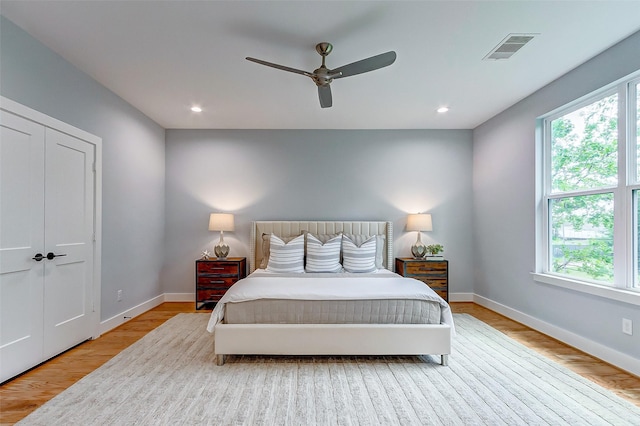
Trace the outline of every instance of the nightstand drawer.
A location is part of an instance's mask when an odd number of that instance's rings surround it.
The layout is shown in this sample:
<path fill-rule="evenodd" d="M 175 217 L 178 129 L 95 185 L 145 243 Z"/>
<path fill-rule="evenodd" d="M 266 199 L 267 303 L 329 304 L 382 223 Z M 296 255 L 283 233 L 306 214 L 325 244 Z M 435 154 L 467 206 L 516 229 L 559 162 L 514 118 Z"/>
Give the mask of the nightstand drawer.
<path fill-rule="evenodd" d="M 197 300 L 202 301 L 219 301 L 222 296 L 227 292 L 227 287 L 223 289 L 199 289 L 197 292 Z"/>
<path fill-rule="evenodd" d="M 217 262 L 199 262 L 197 265 L 197 270 L 198 274 L 216 274 L 225 275 L 229 274 L 234 275 L 238 275 L 239 270 L 239 266 L 237 262 L 232 263 L 228 262 L 219 261 Z"/>
<path fill-rule="evenodd" d="M 437 278 L 432 278 L 425 276 L 414 276 L 410 277 L 413 278 L 423 282 L 433 288 L 446 288 L 447 286 L 447 282 L 446 278 L 439 279 Z"/>
<path fill-rule="evenodd" d="M 447 275 L 447 263 L 442 261 L 422 261 L 420 262 L 406 262 L 406 275 L 412 275 L 414 274 L 419 275 L 440 275 L 438 274 Z"/>
<path fill-rule="evenodd" d="M 218 286 L 228 288 L 238 280 L 237 277 L 222 277 L 210 275 L 199 275 L 197 279 L 197 283 L 199 287 L 204 286 Z"/>

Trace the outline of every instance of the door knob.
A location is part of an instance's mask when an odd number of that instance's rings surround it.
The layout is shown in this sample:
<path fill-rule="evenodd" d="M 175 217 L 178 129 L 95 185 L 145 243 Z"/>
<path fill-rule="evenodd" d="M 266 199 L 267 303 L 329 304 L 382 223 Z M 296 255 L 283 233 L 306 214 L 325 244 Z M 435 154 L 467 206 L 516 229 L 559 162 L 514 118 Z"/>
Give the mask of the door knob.
<path fill-rule="evenodd" d="M 66 254 L 54 254 L 53 252 L 49 252 L 46 257 L 49 260 L 51 260 L 55 258 L 55 257 L 59 257 L 66 256 Z"/>
<path fill-rule="evenodd" d="M 44 259 L 45 258 L 41 253 L 37 253 L 32 259 L 38 261 L 38 262 Z"/>

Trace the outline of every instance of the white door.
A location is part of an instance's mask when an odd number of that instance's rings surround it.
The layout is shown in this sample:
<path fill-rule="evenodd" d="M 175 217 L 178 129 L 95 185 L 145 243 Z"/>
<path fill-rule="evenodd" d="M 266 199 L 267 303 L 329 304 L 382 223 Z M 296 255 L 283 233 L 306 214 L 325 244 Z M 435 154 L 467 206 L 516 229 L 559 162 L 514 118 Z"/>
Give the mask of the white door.
<path fill-rule="evenodd" d="M 94 300 L 99 300 L 94 293 L 94 270 L 96 263 L 96 209 L 95 144 L 5 111 L 0 111 L 0 261 L 0 383 L 91 337 L 95 333 L 96 317 L 93 307 Z"/>
<path fill-rule="evenodd" d="M 82 140 L 47 127 L 45 135 L 46 146 L 45 167 L 45 254 L 47 258 L 43 261 L 45 269 L 44 298 L 44 357 L 48 358 L 92 337 L 92 291 L 94 231 L 94 145 Z"/>
<path fill-rule="evenodd" d="M 35 123 L 4 111 L 0 112 L 0 382 L 5 380 L 42 361 L 43 353 L 43 340 L 44 260 L 34 260 L 35 255 L 44 252 L 44 126 Z"/>

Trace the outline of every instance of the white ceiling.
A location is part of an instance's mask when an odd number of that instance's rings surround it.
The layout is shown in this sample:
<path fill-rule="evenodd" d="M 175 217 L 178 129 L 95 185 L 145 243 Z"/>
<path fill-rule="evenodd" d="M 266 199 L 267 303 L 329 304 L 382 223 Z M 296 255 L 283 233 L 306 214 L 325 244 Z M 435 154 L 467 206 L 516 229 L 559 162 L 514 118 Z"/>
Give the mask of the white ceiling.
<path fill-rule="evenodd" d="M 640 29 L 640 0 L 563 1 L 288 1 L 0 1 L 0 12 L 30 34 L 166 128 L 331 129 L 471 129 L 619 41 Z M 373 72 L 333 81 L 333 108 L 320 109 L 315 83 L 309 78 L 245 61 L 246 55 L 312 72 L 322 61 L 314 46 L 324 40 L 335 46 L 326 63 L 330 69 L 394 49 L 399 57 L 393 65 Z M 482 61 L 483 57 L 510 33 L 537 33 L 541 34 L 507 61 Z M 204 111 L 196 115 L 189 110 L 191 104 L 201 105 Z M 447 114 L 435 113 L 441 104 L 451 107 Z"/>

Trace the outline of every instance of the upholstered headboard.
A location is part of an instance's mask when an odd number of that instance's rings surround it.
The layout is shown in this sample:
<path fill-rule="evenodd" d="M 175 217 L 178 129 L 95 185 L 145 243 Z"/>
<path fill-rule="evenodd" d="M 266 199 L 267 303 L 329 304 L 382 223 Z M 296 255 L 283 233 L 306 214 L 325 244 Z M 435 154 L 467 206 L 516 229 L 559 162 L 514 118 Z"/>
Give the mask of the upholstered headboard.
<path fill-rule="evenodd" d="M 279 237 L 287 237 L 296 236 L 306 231 L 316 234 L 329 234 L 340 233 L 372 236 L 377 235 L 384 235 L 383 264 L 386 269 L 393 270 L 393 222 L 381 221 L 257 221 L 252 223 L 250 253 L 250 273 L 260 266 L 263 255 L 262 250 L 263 234 L 274 234 Z"/>

